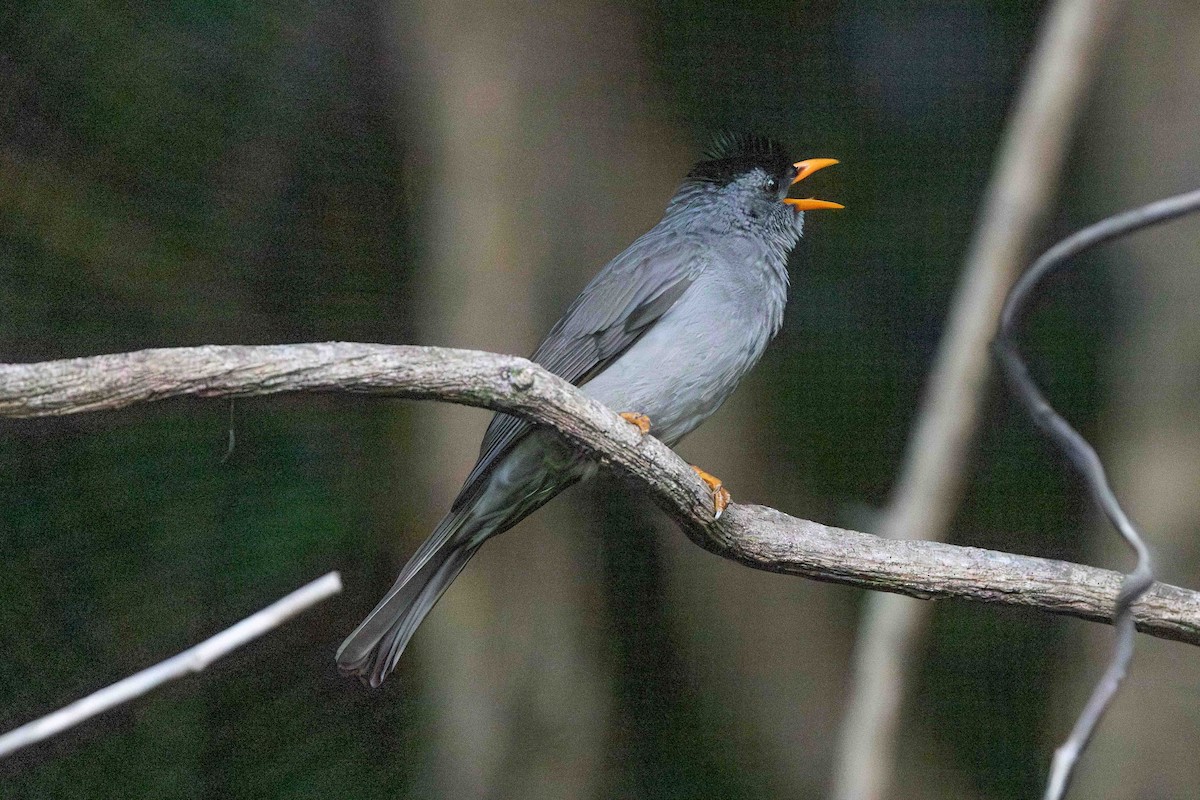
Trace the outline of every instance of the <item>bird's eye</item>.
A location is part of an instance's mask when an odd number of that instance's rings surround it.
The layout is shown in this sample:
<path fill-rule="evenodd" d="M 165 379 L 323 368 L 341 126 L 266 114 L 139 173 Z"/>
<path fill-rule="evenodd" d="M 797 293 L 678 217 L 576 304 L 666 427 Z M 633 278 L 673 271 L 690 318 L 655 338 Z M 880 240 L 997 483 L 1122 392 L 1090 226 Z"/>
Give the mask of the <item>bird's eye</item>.
<path fill-rule="evenodd" d="M 778 180 L 774 179 L 770 179 L 766 184 L 765 188 L 768 193 L 773 193 L 778 191 L 779 185 Z"/>

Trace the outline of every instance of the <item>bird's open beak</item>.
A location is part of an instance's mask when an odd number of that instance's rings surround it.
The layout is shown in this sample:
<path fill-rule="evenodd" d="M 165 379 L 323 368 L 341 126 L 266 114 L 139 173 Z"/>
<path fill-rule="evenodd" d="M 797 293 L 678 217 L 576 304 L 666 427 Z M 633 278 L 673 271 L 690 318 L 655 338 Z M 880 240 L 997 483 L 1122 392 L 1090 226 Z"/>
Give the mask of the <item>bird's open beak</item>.
<path fill-rule="evenodd" d="M 793 185 L 803 180 L 815 172 L 838 163 L 836 159 L 816 158 L 798 162 L 794 164 L 797 174 L 793 181 Z M 792 206 L 795 210 L 800 211 L 824 209 L 843 209 L 843 205 L 837 203 L 811 198 L 802 199 L 790 198 L 784 198 L 783 202 Z"/>

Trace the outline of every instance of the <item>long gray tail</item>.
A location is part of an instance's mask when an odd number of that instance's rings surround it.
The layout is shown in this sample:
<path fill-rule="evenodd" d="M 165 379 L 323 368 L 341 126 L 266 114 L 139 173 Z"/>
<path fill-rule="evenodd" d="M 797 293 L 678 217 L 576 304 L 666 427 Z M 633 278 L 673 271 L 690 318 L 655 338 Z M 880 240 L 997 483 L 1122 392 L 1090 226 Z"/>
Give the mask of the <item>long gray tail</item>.
<path fill-rule="evenodd" d="M 419 625 L 478 549 L 478 545 L 458 534 L 471 517 L 470 511 L 464 509 L 447 515 L 405 566 L 396 582 L 383 599 L 358 627 L 348 636 L 337 652 L 336 659 L 340 672 L 356 675 L 371 688 L 378 687 L 393 669 Z"/>

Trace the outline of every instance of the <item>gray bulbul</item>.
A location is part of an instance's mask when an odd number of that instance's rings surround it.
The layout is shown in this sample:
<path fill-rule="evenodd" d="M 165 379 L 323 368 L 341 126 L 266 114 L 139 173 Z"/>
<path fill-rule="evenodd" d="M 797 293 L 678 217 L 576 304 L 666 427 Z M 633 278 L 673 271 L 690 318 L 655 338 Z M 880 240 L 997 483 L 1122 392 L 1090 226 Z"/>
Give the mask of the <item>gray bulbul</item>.
<path fill-rule="evenodd" d="M 583 290 L 532 355 L 532 360 L 612 409 L 672 446 L 717 410 L 759 358 L 782 324 L 788 284 L 787 258 L 801 237 L 805 210 L 843 207 L 821 200 L 787 198 L 789 187 L 836 160 L 816 159 L 792 163 L 778 143 L 756 136 L 722 136 L 689 173 L 669 203 L 661 221 L 603 268 Z M 596 464 L 573 451 L 552 431 L 499 412 L 486 430 L 479 459 L 446 516 L 406 564 L 389 593 L 343 643 L 336 656 L 339 669 L 377 688 L 392 670 L 422 620 L 485 540 L 510 528 L 571 484 L 594 474 Z M 715 512 L 718 516 L 730 499 L 719 480 L 696 468 L 713 491 Z"/>

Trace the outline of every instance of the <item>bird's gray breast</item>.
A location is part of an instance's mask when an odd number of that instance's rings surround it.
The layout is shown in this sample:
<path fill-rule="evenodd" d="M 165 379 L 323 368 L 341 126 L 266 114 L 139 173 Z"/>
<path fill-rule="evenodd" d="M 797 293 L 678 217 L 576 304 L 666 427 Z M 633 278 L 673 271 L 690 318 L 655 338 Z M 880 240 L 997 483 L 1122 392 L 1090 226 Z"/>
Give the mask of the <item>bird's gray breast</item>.
<path fill-rule="evenodd" d="M 755 365 L 781 324 L 787 291 L 786 257 L 764 248 L 750 248 L 743 242 L 735 242 L 724 252 L 718 251 L 710 264 L 656 324 L 616 361 L 581 388 L 614 410 L 641 413 L 651 417 L 652 433 L 670 445 L 678 441 L 718 409 L 746 373 Z"/>

